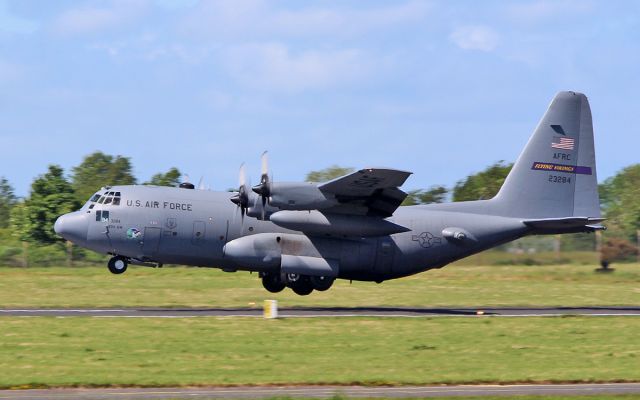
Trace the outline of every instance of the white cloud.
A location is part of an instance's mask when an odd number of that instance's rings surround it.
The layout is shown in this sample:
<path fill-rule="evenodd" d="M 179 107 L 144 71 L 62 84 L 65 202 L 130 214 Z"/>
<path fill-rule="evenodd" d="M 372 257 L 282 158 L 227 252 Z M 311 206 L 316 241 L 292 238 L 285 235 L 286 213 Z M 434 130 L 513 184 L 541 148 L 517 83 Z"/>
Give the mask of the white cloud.
<path fill-rule="evenodd" d="M 494 50 L 498 44 L 500 39 L 498 33 L 488 26 L 475 25 L 473 26 L 464 26 L 456 28 L 449 37 L 451 41 L 455 43 L 459 47 L 466 50 L 478 50 L 488 52 Z"/>
<path fill-rule="evenodd" d="M 370 70 L 370 64 L 362 52 L 354 49 L 338 50 L 309 50 L 293 53 L 284 45 L 277 43 L 260 44 L 237 46 L 226 51 L 221 56 L 230 75 L 244 85 L 256 88 L 288 92 L 294 92 L 315 89 L 323 89 L 340 84 L 356 82 L 369 74 Z"/>
<path fill-rule="evenodd" d="M 132 0 L 128 1 L 120 0 L 114 0 L 107 6 L 100 7 L 94 6 L 83 6 L 67 10 L 58 16 L 53 22 L 52 28 L 54 32 L 65 35 L 86 34 L 100 31 L 120 26 L 134 20 L 146 10 L 148 6 L 147 0 Z"/>
<path fill-rule="evenodd" d="M 430 3 L 423 0 L 414 0 L 385 7 L 352 9 L 344 8 L 324 8 L 316 7 L 278 8 L 278 3 L 264 0 L 211 0 L 200 2 L 184 20 L 181 27 L 183 31 L 208 36 L 212 35 L 220 38 L 224 36 L 241 37 L 254 37 L 269 34 L 292 35 L 292 36 L 325 34 L 332 35 L 354 34 L 398 24 L 419 21 L 426 15 L 430 8 Z"/>

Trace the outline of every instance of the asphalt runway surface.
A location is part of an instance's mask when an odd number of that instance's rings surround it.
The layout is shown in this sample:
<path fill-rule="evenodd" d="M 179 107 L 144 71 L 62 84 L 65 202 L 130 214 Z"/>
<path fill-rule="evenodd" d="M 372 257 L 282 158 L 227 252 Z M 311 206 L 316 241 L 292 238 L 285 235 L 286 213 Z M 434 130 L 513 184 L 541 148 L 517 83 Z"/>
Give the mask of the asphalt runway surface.
<path fill-rule="evenodd" d="M 238 398 L 254 399 L 279 396 L 321 398 L 329 398 L 335 394 L 350 397 L 388 397 L 395 398 L 418 397 L 498 396 L 537 395 L 573 395 L 640 394 L 640 383 L 613 383 L 607 384 L 497 385 L 420 386 L 386 387 L 334 386 L 253 387 L 213 388 L 127 388 L 105 389 L 59 389 L 37 390 L 0 390 L 0 399 L 22 400 L 49 399 L 73 400 L 77 399 L 98 400 L 123 399 L 184 399 L 198 398 L 205 399 Z"/>
<path fill-rule="evenodd" d="M 301 307 L 299 308 L 279 308 L 278 315 L 283 318 L 340 317 L 483 317 L 489 316 L 501 317 L 570 316 L 640 316 L 640 307 L 520 307 L 498 308 L 489 307 L 467 308 L 417 308 L 395 307 Z M 262 308 L 129 308 L 83 309 L 0 309 L 0 316 L 26 316 L 75 317 L 79 316 L 92 317 L 111 317 L 176 318 L 199 317 L 262 317 L 263 312 Z"/>

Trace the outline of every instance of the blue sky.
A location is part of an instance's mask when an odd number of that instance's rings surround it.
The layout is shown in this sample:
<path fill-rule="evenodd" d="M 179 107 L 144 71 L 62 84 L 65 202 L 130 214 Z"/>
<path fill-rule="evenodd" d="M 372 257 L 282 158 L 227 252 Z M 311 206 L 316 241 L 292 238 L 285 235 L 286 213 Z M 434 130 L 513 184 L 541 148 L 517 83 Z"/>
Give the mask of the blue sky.
<path fill-rule="evenodd" d="M 640 1 L 466 1 L 376 0 L 348 1 L 186 0 L 78 1 L 0 0 L 0 175 L 8 177 L 19 195 L 27 195 L 31 180 L 53 162 L 69 170 L 94 150 L 131 157 L 140 181 L 174 166 L 218 190 L 236 186 L 238 166 L 245 160 L 255 183 L 259 178 L 259 154 L 268 148 L 275 180 L 301 180 L 308 171 L 335 164 L 358 167 L 389 166 L 415 172 L 404 188 L 419 188 L 439 184 L 450 185 L 498 160 L 514 161 L 554 94 L 560 90 L 580 90 L 590 97 L 594 117 L 599 180 L 609 177 L 625 166 L 640 161 L 640 136 L 635 121 L 640 108 Z"/>

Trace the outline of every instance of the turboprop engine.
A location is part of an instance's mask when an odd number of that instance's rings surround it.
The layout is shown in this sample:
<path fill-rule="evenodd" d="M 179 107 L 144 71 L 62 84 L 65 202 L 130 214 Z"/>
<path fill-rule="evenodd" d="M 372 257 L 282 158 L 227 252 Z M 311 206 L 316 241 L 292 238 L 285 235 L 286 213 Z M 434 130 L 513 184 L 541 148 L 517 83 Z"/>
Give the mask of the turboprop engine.
<path fill-rule="evenodd" d="M 327 208 L 338 204 L 336 198 L 328 197 L 313 183 L 285 182 L 271 182 L 270 189 L 269 205 L 282 210 L 314 210 Z"/>
<path fill-rule="evenodd" d="M 331 235 L 345 237 L 369 237 L 389 235 L 409 231 L 409 229 L 384 219 L 355 215 L 333 214 L 325 214 L 316 210 L 311 211 L 280 211 L 273 213 L 270 217 L 271 222 L 284 228 L 304 232 L 308 234 L 323 235 Z"/>

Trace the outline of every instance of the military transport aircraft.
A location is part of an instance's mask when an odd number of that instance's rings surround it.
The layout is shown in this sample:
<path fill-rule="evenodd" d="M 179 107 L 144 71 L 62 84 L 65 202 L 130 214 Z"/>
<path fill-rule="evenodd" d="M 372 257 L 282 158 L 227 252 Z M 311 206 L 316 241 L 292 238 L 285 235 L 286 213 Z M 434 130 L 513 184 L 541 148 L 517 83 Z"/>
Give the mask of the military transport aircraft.
<path fill-rule="evenodd" d="M 399 207 L 407 194 L 399 188 L 412 173 L 388 168 L 366 168 L 322 184 L 274 182 L 269 176 L 266 154 L 263 154 L 261 182 L 251 189 L 241 166 L 239 191 L 234 193 L 199 190 L 187 182 L 176 188 L 147 186 L 117 186 L 101 188 L 80 210 L 59 217 L 54 228 L 59 235 L 80 246 L 112 255 L 107 267 L 114 274 L 123 273 L 129 265 L 161 266 L 166 263 L 220 268 L 229 272 L 241 270 L 258 272 L 265 290 L 276 293 L 288 287 L 301 296 L 329 289 L 336 278 L 380 282 L 442 267 L 454 261 L 527 235 L 590 232 L 603 229 L 598 197 L 591 111 L 585 94 L 567 91 L 556 95 L 497 195 L 487 200 Z"/>

